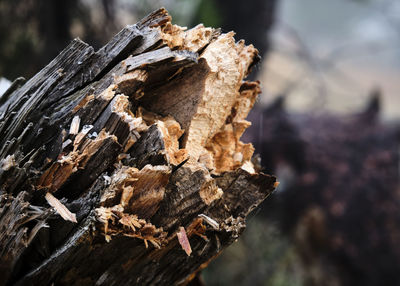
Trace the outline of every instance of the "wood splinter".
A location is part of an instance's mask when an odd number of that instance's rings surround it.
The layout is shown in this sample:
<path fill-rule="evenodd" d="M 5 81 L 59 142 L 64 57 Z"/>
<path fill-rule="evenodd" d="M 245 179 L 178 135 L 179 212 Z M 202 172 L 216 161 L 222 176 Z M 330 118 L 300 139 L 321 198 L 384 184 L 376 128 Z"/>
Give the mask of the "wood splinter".
<path fill-rule="evenodd" d="M 177 233 L 177 237 L 180 244 L 187 255 L 188 257 L 192 252 L 192 251 L 187 235 L 184 227 L 179 227 L 179 232 Z"/>
<path fill-rule="evenodd" d="M 76 216 L 75 214 L 69 211 L 65 205 L 61 203 L 58 199 L 51 194 L 52 193 L 47 192 L 45 196 L 46 199 L 50 206 L 52 206 L 61 217 L 65 220 L 70 221 L 74 223 L 77 223 Z"/>

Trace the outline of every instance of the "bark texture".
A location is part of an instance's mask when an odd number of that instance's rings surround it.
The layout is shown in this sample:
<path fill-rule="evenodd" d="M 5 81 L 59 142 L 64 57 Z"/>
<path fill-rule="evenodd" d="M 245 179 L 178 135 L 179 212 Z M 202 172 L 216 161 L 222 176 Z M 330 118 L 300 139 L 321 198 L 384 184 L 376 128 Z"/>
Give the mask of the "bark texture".
<path fill-rule="evenodd" d="M 251 45 L 247 47 L 243 41 L 235 42 L 232 33 L 221 34 L 219 30 L 197 26 L 189 30 L 173 25 L 166 10 L 160 9 L 134 25 L 126 27 L 98 52 L 77 38 L 39 73 L 20 87 L 8 93 L 0 108 L 0 253 L 1 285 L 151 285 L 186 284 L 227 246 L 237 239 L 244 229 L 246 216 L 273 191 L 277 183 L 274 177 L 257 172 L 250 160 L 254 149 L 252 145 L 240 142 L 241 135 L 250 124 L 245 119 L 260 91 L 259 83 L 243 81 L 258 58 L 257 50 Z"/>

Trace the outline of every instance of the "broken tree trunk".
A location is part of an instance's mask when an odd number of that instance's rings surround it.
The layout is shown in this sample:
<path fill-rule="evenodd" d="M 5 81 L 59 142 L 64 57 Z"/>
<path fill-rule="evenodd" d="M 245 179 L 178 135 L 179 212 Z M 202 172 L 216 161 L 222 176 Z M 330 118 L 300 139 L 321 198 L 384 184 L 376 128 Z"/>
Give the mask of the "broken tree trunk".
<path fill-rule="evenodd" d="M 244 229 L 246 216 L 271 193 L 277 183 L 274 177 L 256 172 L 250 160 L 253 152 L 253 145 L 240 142 L 240 137 L 249 124 L 245 119 L 260 91 L 258 82 L 243 82 L 258 57 L 256 48 L 234 41 L 233 33 L 221 34 L 219 30 L 197 26 L 189 30 L 173 25 L 166 10 L 160 9 L 134 25 L 125 28 L 98 52 L 77 38 L 39 73 L 23 85 L 10 93 L 0 108 L 0 192 L 0 257 L 1 285 L 158 285 L 187 283 L 227 246 L 237 239 Z"/>

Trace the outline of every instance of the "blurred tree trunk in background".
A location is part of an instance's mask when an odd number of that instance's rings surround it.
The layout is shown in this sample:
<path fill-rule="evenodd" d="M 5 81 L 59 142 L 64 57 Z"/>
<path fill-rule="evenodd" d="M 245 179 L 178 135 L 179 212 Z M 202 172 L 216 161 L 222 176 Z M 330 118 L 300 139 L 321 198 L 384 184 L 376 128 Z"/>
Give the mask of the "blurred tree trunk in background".
<path fill-rule="evenodd" d="M 20 76 L 31 77 L 51 59 L 55 57 L 77 34 L 93 44 L 95 48 L 99 47 L 108 38 L 117 31 L 114 22 L 113 9 L 114 1 L 102 1 L 100 7 L 104 14 L 103 21 L 104 25 L 96 25 L 91 16 L 91 12 L 88 6 L 83 5 L 81 1 L 77 0 L 60 1 L 44 0 L 35 1 L 21 0 L 12 1 L 10 0 L 2 0 L 0 7 L 0 75 L 12 80 Z M 75 30 L 81 30 L 77 33 Z"/>
<path fill-rule="evenodd" d="M 77 9 L 78 0 L 64 1 L 59 1 L 43 0 L 34 2 L 21 0 L 19 1 L 2 1 L 0 8 L 0 47 L 0 75 L 12 80 L 21 75 L 28 77 L 33 74 L 51 58 L 55 56 L 70 40 L 70 35 L 69 31 L 71 22 L 71 16 Z"/>
<path fill-rule="evenodd" d="M 40 65 L 47 63 L 49 54 L 53 57 L 55 56 L 67 45 L 71 38 L 70 32 L 70 28 L 72 20 L 72 15 L 78 8 L 78 1 L 76 0 L 63 1 L 41 0 L 38 4 L 32 7 L 36 15 L 35 19 L 38 19 L 38 36 L 40 41 L 42 41 L 42 47 L 46 49 L 46 54 L 40 54 L 39 58 L 40 60 Z"/>
<path fill-rule="evenodd" d="M 235 31 L 238 39 L 243 39 L 248 43 L 252 43 L 259 51 L 261 56 L 265 55 L 269 49 L 268 33 L 273 25 L 275 12 L 278 2 L 277 0 L 255 0 L 249 1 L 233 0 L 216 0 L 217 6 L 221 14 L 222 20 L 221 27 L 226 30 L 231 30 Z"/>

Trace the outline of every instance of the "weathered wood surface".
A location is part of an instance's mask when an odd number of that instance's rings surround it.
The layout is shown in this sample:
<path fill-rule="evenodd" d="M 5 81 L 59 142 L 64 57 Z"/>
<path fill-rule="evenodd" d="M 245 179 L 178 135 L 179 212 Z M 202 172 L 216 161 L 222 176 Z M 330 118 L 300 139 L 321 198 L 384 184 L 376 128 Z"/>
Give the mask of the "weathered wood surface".
<path fill-rule="evenodd" d="M 246 215 L 269 195 L 276 186 L 276 178 L 255 171 L 250 160 L 254 149 L 251 145 L 240 142 L 240 136 L 249 124 L 245 119 L 259 92 L 259 83 L 242 81 L 258 57 L 255 48 L 234 41 L 232 33 L 221 34 L 219 30 L 199 26 L 187 31 L 170 23 L 171 19 L 166 10 L 160 9 L 133 26 L 128 26 L 96 53 L 90 45 L 76 39 L 39 73 L 19 88 L 10 90 L 0 106 L 0 255 L 1 285 L 158 285 L 187 283 L 227 246 L 237 239 L 244 229 Z M 189 257 L 178 241 L 177 234 L 184 227 L 192 252 Z M 65 210 L 54 210 L 45 199 L 53 196 L 59 199 Z"/>

